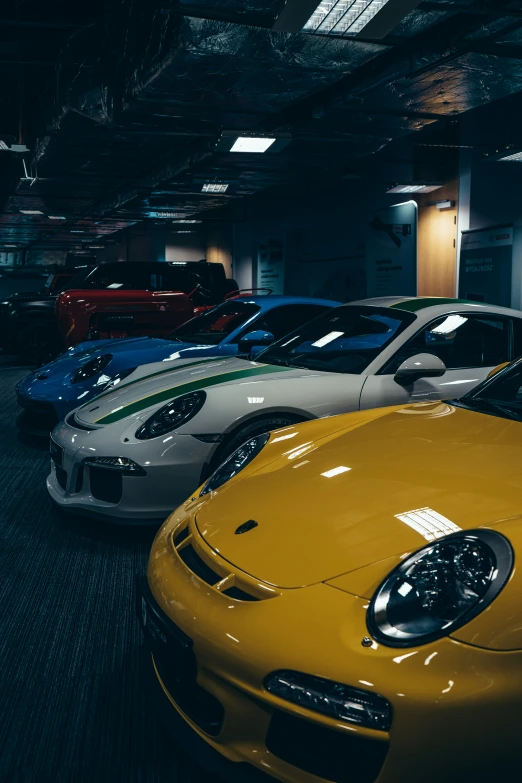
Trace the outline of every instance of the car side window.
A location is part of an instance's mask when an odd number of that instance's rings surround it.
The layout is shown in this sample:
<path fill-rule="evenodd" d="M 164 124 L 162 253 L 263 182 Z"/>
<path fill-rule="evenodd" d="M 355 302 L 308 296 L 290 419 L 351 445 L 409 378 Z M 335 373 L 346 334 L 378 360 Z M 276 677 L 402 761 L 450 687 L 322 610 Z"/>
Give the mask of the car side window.
<path fill-rule="evenodd" d="M 493 316 L 479 316 L 464 314 L 450 314 L 433 321 L 400 348 L 383 372 L 387 374 L 394 374 L 402 362 L 419 353 L 433 354 L 443 361 L 448 369 L 462 369 L 478 367 L 492 367 L 509 360 L 509 319 Z"/>
<path fill-rule="evenodd" d="M 276 341 L 288 334 L 297 329 L 305 323 L 322 314 L 329 308 L 322 305 L 314 305 L 296 304 L 276 307 L 262 314 L 253 322 L 248 325 L 241 333 L 234 342 L 238 341 L 246 334 L 252 331 L 262 330 L 272 333 Z"/>
<path fill-rule="evenodd" d="M 515 318 L 512 320 L 513 326 L 513 359 L 516 359 L 522 356 L 522 319 Z"/>

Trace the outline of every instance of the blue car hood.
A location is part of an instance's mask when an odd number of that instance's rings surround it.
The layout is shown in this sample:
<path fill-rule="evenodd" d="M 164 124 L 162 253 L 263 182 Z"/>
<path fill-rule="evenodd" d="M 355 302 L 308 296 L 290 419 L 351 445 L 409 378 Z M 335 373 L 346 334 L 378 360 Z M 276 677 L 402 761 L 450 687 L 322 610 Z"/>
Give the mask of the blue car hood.
<path fill-rule="evenodd" d="M 220 346 L 202 346 L 163 339 L 142 337 L 85 342 L 67 351 L 55 360 L 33 372 L 20 381 L 17 388 L 19 400 L 25 406 L 38 402 L 50 403 L 60 418 L 64 418 L 69 411 L 90 400 L 104 389 L 109 380 L 116 375 L 145 364 L 160 362 L 174 362 L 178 359 L 183 358 L 216 356 Z M 113 357 L 103 371 L 74 385 L 71 380 L 78 368 L 93 359 L 110 353 Z"/>

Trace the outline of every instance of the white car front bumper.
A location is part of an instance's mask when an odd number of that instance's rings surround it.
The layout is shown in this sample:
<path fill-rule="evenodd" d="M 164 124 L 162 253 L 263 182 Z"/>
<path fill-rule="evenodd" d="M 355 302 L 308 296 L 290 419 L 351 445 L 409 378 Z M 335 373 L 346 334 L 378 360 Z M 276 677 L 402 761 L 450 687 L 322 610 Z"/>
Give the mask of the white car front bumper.
<path fill-rule="evenodd" d="M 53 430 L 52 439 L 56 445 L 57 459 L 51 459 L 51 472 L 47 479 L 47 489 L 54 502 L 65 510 L 123 524 L 159 524 L 199 486 L 202 469 L 215 444 L 203 443 L 193 436 L 174 434 L 145 441 L 137 441 L 133 438 L 125 443 L 127 432 L 115 436 L 113 427 L 82 432 L 63 422 Z M 124 475 L 118 470 L 85 464 L 85 460 L 90 457 L 128 457 L 145 471 L 145 475 Z M 106 429 L 112 430 L 109 437 Z"/>

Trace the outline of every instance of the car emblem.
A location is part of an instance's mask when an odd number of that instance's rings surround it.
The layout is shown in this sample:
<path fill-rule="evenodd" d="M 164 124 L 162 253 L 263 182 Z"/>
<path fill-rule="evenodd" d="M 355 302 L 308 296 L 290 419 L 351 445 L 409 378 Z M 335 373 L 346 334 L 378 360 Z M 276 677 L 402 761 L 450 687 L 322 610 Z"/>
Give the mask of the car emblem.
<path fill-rule="evenodd" d="M 248 521 L 239 526 L 235 531 L 235 534 L 238 535 L 248 532 L 258 526 L 258 523 L 254 520 L 248 520 Z"/>

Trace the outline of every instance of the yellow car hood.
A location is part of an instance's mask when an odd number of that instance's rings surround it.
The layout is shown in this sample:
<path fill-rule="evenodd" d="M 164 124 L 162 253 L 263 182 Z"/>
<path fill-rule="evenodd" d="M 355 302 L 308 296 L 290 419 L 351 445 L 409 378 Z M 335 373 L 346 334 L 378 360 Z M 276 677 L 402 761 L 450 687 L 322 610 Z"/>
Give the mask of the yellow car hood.
<path fill-rule="evenodd" d="M 488 526 L 522 514 L 522 424 L 442 403 L 428 403 L 356 413 L 320 420 L 273 433 L 270 442 L 250 466 L 212 495 L 197 511 L 196 525 L 208 544 L 239 569 L 263 581 L 281 587 L 297 587 L 324 581 L 388 558 L 410 552 L 436 537 L 462 529 Z M 252 519 L 258 526 L 245 533 L 238 533 L 236 528 Z"/>

